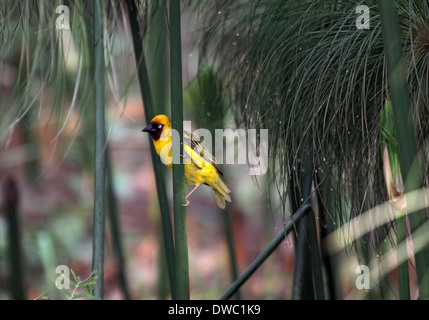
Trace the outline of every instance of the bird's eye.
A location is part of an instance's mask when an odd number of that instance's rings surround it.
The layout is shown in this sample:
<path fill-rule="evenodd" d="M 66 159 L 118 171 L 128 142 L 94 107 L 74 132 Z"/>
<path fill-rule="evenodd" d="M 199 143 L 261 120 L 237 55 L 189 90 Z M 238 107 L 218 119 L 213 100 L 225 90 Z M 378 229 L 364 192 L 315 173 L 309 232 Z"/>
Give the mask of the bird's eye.
<path fill-rule="evenodd" d="M 158 125 L 158 129 L 161 129 L 163 126 L 164 125 L 160 124 Z"/>

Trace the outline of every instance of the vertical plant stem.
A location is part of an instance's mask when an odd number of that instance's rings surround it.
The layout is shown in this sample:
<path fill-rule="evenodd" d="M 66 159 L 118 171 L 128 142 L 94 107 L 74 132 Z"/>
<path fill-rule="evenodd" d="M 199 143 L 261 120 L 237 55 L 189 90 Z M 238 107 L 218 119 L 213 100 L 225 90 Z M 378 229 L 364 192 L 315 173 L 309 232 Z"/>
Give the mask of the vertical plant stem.
<path fill-rule="evenodd" d="M 313 282 L 311 272 L 310 253 L 307 241 L 308 219 L 306 220 L 302 218 L 295 226 L 294 240 L 295 244 L 294 248 L 295 254 L 295 265 L 293 277 L 292 296 L 292 300 L 313 300 L 315 299 L 313 287 Z M 300 192 L 300 186 L 295 181 L 296 179 L 291 178 L 291 203 L 292 211 L 296 211 L 300 203 L 299 198 L 307 199 L 310 190 L 308 185 L 302 195 Z M 301 172 L 301 163 L 297 163 L 296 167 L 297 172 Z"/>
<path fill-rule="evenodd" d="M 238 270 L 235 251 L 234 244 L 231 219 L 229 213 L 228 207 L 226 207 L 221 214 L 222 214 L 223 220 L 223 224 L 225 232 L 226 239 L 229 258 L 231 273 L 232 281 L 235 281 L 238 277 Z M 236 299 L 239 300 L 241 299 L 241 292 L 237 289 L 236 295 Z"/>
<path fill-rule="evenodd" d="M 8 256 L 10 281 L 9 283 L 11 295 L 14 300 L 22 300 L 26 299 L 23 276 L 22 249 L 21 245 L 20 224 L 18 205 L 19 198 L 17 186 L 15 181 L 12 177 L 8 177 L 5 182 L 3 191 L 4 201 L 4 211 L 6 215 L 8 224 Z"/>
<path fill-rule="evenodd" d="M 103 4 L 101 0 L 93 0 L 93 23 L 94 39 L 95 85 L 95 147 L 94 162 L 95 176 L 93 234 L 93 254 L 92 267 L 94 275 L 98 277 L 97 281 L 93 290 L 93 296 L 97 299 L 103 299 L 104 253 L 105 213 L 104 215 L 105 205 L 105 174 L 106 170 L 105 155 L 105 112 L 104 81 L 105 69 L 103 43 L 103 25 L 102 12 Z"/>
<path fill-rule="evenodd" d="M 399 261 L 400 256 L 398 253 L 398 278 L 399 298 L 402 300 L 410 300 L 409 274 L 408 263 L 408 258 L 404 261 Z M 396 212 L 396 219 L 395 223 L 396 227 L 396 231 L 397 245 L 401 243 L 406 241 L 406 215 L 401 212 Z M 406 245 L 405 248 L 406 251 Z"/>
<path fill-rule="evenodd" d="M 148 17 L 147 36 L 145 52 L 147 57 L 148 65 L 149 81 L 151 85 L 151 92 L 153 99 L 153 104 L 156 106 L 158 114 L 167 114 L 168 97 L 167 60 L 167 48 L 166 44 L 167 38 L 167 21 L 165 13 L 167 12 L 167 4 L 166 0 L 150 0 L 148 3 L 149 10 Z M 168 273 L 168 266 L 162 228 L 162 220 L 157 217 L 156 221 L 159 232 L 158 236 L 159 242 L 162 246 L 158 254 L 158 265 L 157 286 L 159 299 L 167 299 L 169 294 L 168 281 L 166 276 Z M 167 168 L 161 166 L 164 175 Z"/>
<path fill-rule="evenodd" d="M 293 290 L 292 295 L 293 299 L 324 299 L 324 292 L 321 268 L 321 263 L 319 247 L 315 222 L 314 213 L 313 211 L 301 219 L 297 225 L 296 263 L 295 268 Z M 304 160 L 304 173 L 302 185 L 302 194 L 301 199 L 305 202 L 309 203 L 311 194 L 313 165 L 313 155 L 311 151 L 310 153 L 305 155 Z M 297 199 L 295 194 L 294 201 L 296 206 Z"/>
<path fill-rule="evenodd" d="M 387 191 L 390 201 L 394 200 L 395 195 L 393 191 L 394 185 L 394 181 L 400 174 L 400 170 L 398 166 L 398 159 L 397 142 L 394 125 L 393 111 L 390 99 L 387 99 L 384 108 L 380 117 L 380 140 L 383 152 L 383 157 L 384 177 Z M 400 252 L 400 243 L 405 244 L 407 235 L 406 211 L 393 207 L 396 216 L 395 219 L 396 238 L 398 269 L 398 284 L 399 298 L 402 300 L 410 300 L 410 292 L 409 275 L 407 246 L 403 247 L 405 252 Z M 407 257 L 404 262 L 401 256 Z"/>
<path fill-rule="evenodd" d="M 173 164 L 173 191 L 174 213 L 174 226 L 176 257 L 176 287 L 178 299 L 189 299 L 189 279 L 187 233 L 186 207 L 182 206 L 185 202 L 185 194 L 184 167 L 183 163 Z M 175 141 L 174 134 L 172 143 L 183 145 L 183 101 L 181 47 L 181 29 L 180 0 L 170 0 L 169 5 L 170 29 L 170 49 L 171 91 L 171 108 L 172 128 L 178 132 L 180 137 L 179 141 Z M 179 148 L 181 153 L 183 148 Z"/>
<path fill-rule="evenodd" d="M 172 298 L 175 299 L 175 251 L 174 247 L 172 227 L 169 210 L 164 177 L 163 165 L 159 160 L 149 135 L 148 138 L 150 144 L 151 156 L 155 178 L 158 197 L 158 201 L 161 213 L 162 225 L 166 258 L 167 260 L 168 272 Z M 144 104 L 145 119 L 152 119 L 155 115 L 149 80 L 142 43 L 142 39 L 140 35 L 140 28 L 137 18 L 138 14 L 136 5 L 134 0 L 128 0 L 127 4 L 134 49 L 135 58 L 137 63 L 139 84 Z"/>
<path fill-rule="evenodd" d="M 157 219 L 157 225 L 156 226 L 158 230 L 158 240 L 160 244 L 160 249 L 158 255 L 158 262 L 157 260 L 158 270 L 157 279 L 156 283 L 158 299 L 163 300 L 168 299 L 168 295 L 169 293 L 168 289 L 169 284 L 167 280 L 169 278 L 165 275 L 168 275 L 168 266 L 166 257 L 164 240 L 162 232 L 162 224 L 158 222 L 161 219 Z"/>
<path fill-rule="evenodd" d="M 398 145 L 398 150 L 401 173 L 404 184 L 404 192 L 408 193 L 422 187 L 422 176 L 419 161 L 412 117 L 410 106 L 408 85 L 406 81 L 405 70 L 402 54 L 402 49 L 398 19 L 395 2 L 394 0 L 380 0 L 382 26 L 389 85 L 389 92 L 391 96 L 395 129 Z M 414 253 L 416 264 L 416 269 L 419 286 L 420 299 L 429 299 L 429 246 L 425 245 L 420 251 Z M 428 220 L 426 210 L 420 210 L 409 215 L 411 234 Z M 423 199 L 413 199 L 409 196 L 406 196 L 407 203 L 426 201 Z"/>
<path fill-rule="evenodd" d="M 168 85 L 167 76 L 167 53 L 166 49 L 167 31 L 166 19 L 165 14 L 167 5 L 165 0 L 152 0 L 148 3 L 150 8 L 149 12 L 150 19 L 148 27 L 147 52 L 149 67 L 149 75 L 154 103 L 157 107 L 158 113 L 164 114 L 167 112 L 168 96 L 167 89 Z"/>
<path fill-rule="evenodd" d="M 322 264 L 324 267 L 327 292 L 327 299 L 333 300 L 337 300 L 341 297 L 338 277 L 335 276 L 338 274 L 337 265 L 337 254 L 330 254 L 327 242 L 323 240 L 335 229 L 331 223 L 327 223 L 327 221 L 333 214 L 336 209 L 334 205 L 330 189 L 331 189 L 330 183 L 328 177 L 330 173 L 330 169 L 326 163 L 324 163 L 320 166 L 324 169 L 319 171 L 319 175 L 316 176 L 316 183 L 319 189 L 316 194 L 319 212 L 318 215 L 320 218 L 319 222 L 321 239 L 321 256 Z"/>
<path fill-rule="evenodd" d="M 120 229 L 120 225 L 118 217 L 118 208 L 114 188 L 112 168 L 111 161 L 111 155 L 107 147 L 106 154 L 106 164 L 107 186 L 107 204 L 108 208 L 109 224 L 113 240 L 113 245 L 117 263 L 118 271 L 119 285 L 125 300 L 130 300 L 131 296 L 129 292 L 129 288 L 126 276 L 125 260 L 124 256 L 123 251 L 122 239 Z"/>
<path fill-rule="evenodd" d="M 314 289 L 315 293 L 315 300 L 325 300 L 324 291 L 324 283 L 322 273 L 322 266 L 317 235 L 315 220 L 314 211 L 311 211 L 311 214 L 308 215 L 309 221 L 309 231 L 310 229 L 309 237 L 309 242 L 311 257 L 311 268 L 312 272 Z"/>

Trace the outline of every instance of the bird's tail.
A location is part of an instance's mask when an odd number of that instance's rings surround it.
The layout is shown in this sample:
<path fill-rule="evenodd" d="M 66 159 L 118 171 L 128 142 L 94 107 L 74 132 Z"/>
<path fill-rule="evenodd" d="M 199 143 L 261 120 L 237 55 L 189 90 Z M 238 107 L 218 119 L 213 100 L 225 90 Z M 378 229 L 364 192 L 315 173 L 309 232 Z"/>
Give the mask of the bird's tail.
<path fill-rule="evenodd" d="M 231 191 L 224 181 L 219 177 L 219 178 L 216 183 L 215 183 L 211 186 L 213 190 L 215 196 L 216 202 L 219 207 L 223 209 L 225 208 L 225 201 L 232 202 L 231 197 L 230 195 Z"/>

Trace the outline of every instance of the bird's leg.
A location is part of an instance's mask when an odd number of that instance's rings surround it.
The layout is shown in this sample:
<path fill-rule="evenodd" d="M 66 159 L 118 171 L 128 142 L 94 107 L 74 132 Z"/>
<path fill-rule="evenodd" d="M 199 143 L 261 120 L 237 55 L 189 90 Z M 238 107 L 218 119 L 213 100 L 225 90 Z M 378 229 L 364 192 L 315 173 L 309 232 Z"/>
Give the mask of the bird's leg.
<path fill-rule="evenodd" d="M 189 205 L 190 201 L 189 202 L 188 197 L 201 185 L 199 184 L 195 186 L 188 194 L 185 198 L 186 202 L 187 203 L 181 206 L 185 206 L 185 207 Z"/>

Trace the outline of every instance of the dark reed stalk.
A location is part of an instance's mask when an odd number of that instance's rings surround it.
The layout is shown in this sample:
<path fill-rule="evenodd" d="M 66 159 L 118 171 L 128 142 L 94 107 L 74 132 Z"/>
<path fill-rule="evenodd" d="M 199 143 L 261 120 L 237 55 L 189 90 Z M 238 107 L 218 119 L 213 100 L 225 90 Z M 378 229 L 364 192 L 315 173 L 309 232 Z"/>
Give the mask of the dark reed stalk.
<path fill-rule="evenodd" d="M 103 40 L 103 20 L 102 16 L 103 4 L 101 0 L 93 0 L 93 7 L 94 55 L 95 71 L 94 75 L 95 87 L 94 100 L 95 108 L 95 143 L 94 166 L 95 173 L 94 194 L 93 242 L 93 254 L 92 267 L 93 273 L 97 280 L 93 290 L 93 296 L 97 299 L 103 299 L 103 291 L 104 283 L 103 279 L 104 273 L 104 246 L 105 224 L 105 176 L 106 172 L 105 153 L 105 145 L 106 141 L 105 134 L 105 97 L 104 82 L 105 70 Z"/>
<path fill-rule="evenodd" d="M 277 248 L 281 243 L 284 243 L 285 237 L 295 228 L 295 224 L 304 216 L 310 211 L 311 207 L 307 204 L 305 204 L 297 210 L 285 227 L 283 231 L 280 232 L 264 250 L 249 266 L 231 285 L 219 299 L 222 300 L 226 300 L 233 296 L 237 291 L 263 263 Z"/>
<path fill-rule="evenodd" d="M 295 252 L 296 258 L 293 287 L 292 290 L 292 299 L 306 300 L 311 299 L 324 299 L 324 293 L 319 247 L 315 222 L 314 214 L 309 214 L 297 221 L 296 230 L 296 239 Z M 297 210 L 300 203 L 298 199 L 301 199 L 301 203 L 310 202 L 311 200 L 312 175 L 313 171 L 313 158 L 312 151 L 304 156 L 303 186 L 294 186 L 292 203 L 294 203 L 294 210 Z"/>
<path fill-rule="evenodd" d="M 160 162 L 152 143 L 151 139 L 148 135 L 150 150 L 154 173 L 162 222 L 163 240 L 167 262 L 169 281 L 173 300 L 176 296 L 175 291 L 175 252 L 173 238 L 172 225 L 170 217 L 168 202 L 164 177 L 163 164 Z M 128 0 L 127 2 L 129 21 L 132 34 L 135 58 L 137 63 L 139 84 L 144 106 L 145 118 L 152 119 L 155 115 L 154 107 L 143 48 L 143 41 L 140 32 L 140 28 L 137 17 L 138 17 L 137 7 L 134 0 Z"/>
<path fill-rule="evenodd" d="M 106 151 L 106 160 L 107 190 L 106 188 L 107 196 L 107 206 L 108 210 L 109 224 L 112 236 L 113 242 L 113 247 L 117 264 L 118 270 L 118 276 L 120 288 L 122 293 L 125 300 L 130 300 L 131 298 L 129 287 L 126 275 L 126 266 L 120 229 L 120 223 L 118 217 L 118 208 L 116 195 L 114 191 L 114 185 L 110 151 L 109 147 Z"/>
<path fill-rule="evenodd" d="M 188 257 L 187 228 L 186 209 L 183 205 L 185 202 L 185 193 L 184 166 L 181 162 L 180 164 L 173 164 L 173 185 L 174 219 L 175 251 L 176 263 L 175 275 L 177 299 L 189 299 L 189 272 Z M 183 101 L 181 47 L 181 29 L 180 0 L 170 0 L 169 5 L 170 29 L 170 59 L 171 101 L 171 110 L 172 128 L 178 132 L 180 137 L 179 141 L 175 141 L 174 134 L 172 143 L 183 145 Z M 182 152 L 182 147 L 179 151 Z"/>
<path fill-rule="evenodd" d="M 19 211 L 18 209 L 19 197 L 17 185 L 13 177 L 7 177 L 3 187 L 4 205 L 4 211 L 6 215 L 8 224 L 8 254 L 10 278 L 9 286 L 10 286 L 11 297 L 15 300 L 25 300 L 26 298 L 23 275 L 23 265 L 21 241 Z"/>

